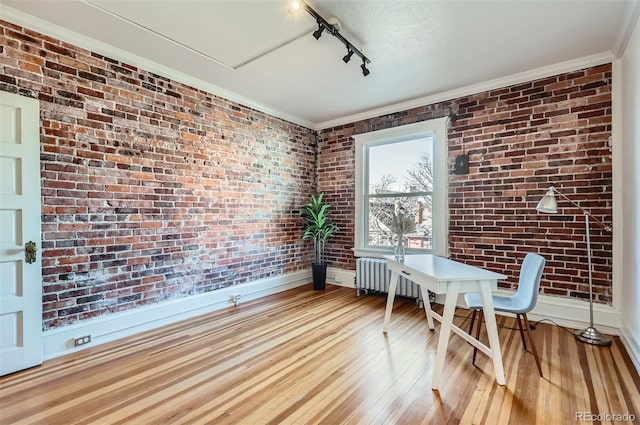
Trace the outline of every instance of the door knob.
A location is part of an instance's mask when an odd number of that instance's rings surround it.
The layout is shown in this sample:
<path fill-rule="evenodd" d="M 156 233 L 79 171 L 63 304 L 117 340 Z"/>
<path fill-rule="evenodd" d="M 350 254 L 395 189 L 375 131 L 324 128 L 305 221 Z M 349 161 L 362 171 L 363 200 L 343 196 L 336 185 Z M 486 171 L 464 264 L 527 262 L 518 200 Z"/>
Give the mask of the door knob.
<path fill-rule="evenodd" d="M 30 264 L 35 262 L 36 260 L 36 253 L 37 249 L 36 247 L 36 243 L 32 241 L 30 241 L 25 244 L 25 261 Z"/>

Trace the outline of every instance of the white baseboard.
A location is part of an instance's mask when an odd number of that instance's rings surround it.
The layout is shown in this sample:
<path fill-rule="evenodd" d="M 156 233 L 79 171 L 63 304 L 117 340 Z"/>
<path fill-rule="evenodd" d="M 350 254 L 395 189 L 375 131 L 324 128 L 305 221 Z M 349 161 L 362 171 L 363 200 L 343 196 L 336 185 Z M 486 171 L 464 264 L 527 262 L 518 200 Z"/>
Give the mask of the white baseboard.
<path fill-rule="evenodd" d="M 233 305 L 232 296 L 240 296 L 237 302 L 241 303 L 311 283 L 311 269 L 266 278 L 193 296 L 173 300 L 125 312 L 118 313 L 57 328 L 43 333 L 43 355 L 46 360 L 149 330 L 231 306 Z M 78 347 L 74 346 L 74 339 L 87 335 L 91 335 L 91 342 Z"/>
<path fill-rule="evenodd" d="M 251 300 L 311 283 L 311 269 L 307 270 L 271 277 L 194 296 L 172 300 L 167 302 L 85 321 L 44 332 L 43 339 L 43 353 L 46 360 L 125 337 L 231 306 L 230 297 L 240 295 L 239 304 Z M 585 301 L 540 295 L 536 306 L 529 316 L 530 321 L 549 319 L 562 326 L 580 329 L 587 327 L 589 323 L 589 304 Z M 621 312 L 610 307 L 597 304 L 594 308 L 594 324 L 603 333 L 619 335 L 637 369 L 640 373 L 640 345 L 630 333 L 621 331 Z M 329 267 L 327 273 L 327 283 L 355 289 L 355 271 Z M 91 334 L 91 343 L 78 347 L 74 347 L 74 339 Z M 457 305 L 464 306 L 464 301 L 460 298 Z M 507 290 L 498 292 L 508 294 Z M 442 302 L 441 298 L 436 302 Z"/>
<path fill-rule="evenodd" d="M 528 316 L 533 321 L 548 319 L 562 326 L 578 329 L 586 328 L 589 324 L 589 303 L 583 300 L 562 298 L 545 295 L 539 295 L 537 305 Z M 594 304 L 594 326 L 604 333 L 616 335 L 621 335 L 621 326 L 622 312 L 610 306 L 599 304 Z M 355 288 L 355 271 L 329 268 L 327 274 L 327 281 L 332 284 L 346 287 Z M 513 294 L 513 292 L 501 290 L 496 292 L 503 295 Z M 445 300 L 443 295 L 439 295 L 435 301 L 441 303 Z M 458 304 L 461 308 L 465 306 L 462 296 L 458 300 Z"/>
<path fill-rule="evenodd" d="M 539 295 L 537 305 L 528 316 L 531 321 L 546 319 L 551 320 L 562 326 L 578 329 L 586 328 L 589 324 L 589 303 L 583 300 L 562 298 L 545 295 Z M 616 335 L 620 335 L 622 312 L 606 305 L 594 304 L 594 324 L 601 332 Z M 327 281 L 332 284 L 346 287 L 355 288 L 355 271 L 339 269 L 330 267 L 327 272 Z M 444 303 L 444 295 L 438 295 L 435 302 Z M 513 292 L 498 290 L 497 294 L 508 295 L 513 294 Z M 465 306 L 462 296 L 458 300 L 457 304 L 461 307 Z"/>
<path fill-rule="evenodd" d="M 629 330 L 623 327 L 621 331 L 621 340 L 627 351 L 635 367 L 640 375 L 640 341 L 637 340 Z"/>
<path fill-rule="evenodd" d="M 581 329 L 589 327 L 589 303 L 581 300 L 556 297 L 545 295 L 539 295 L 537 303 L 533 310 L 527 314 L 529 321 L 534 322 L 546 320 L 566 328 Z M 594 326 L 603 333 L 611 335 L 620 335 L 622 312 L 609 306 L 598 304 L 594 304 Z M 457 301 L 457 306 L 461 308 L 467 308 L 464 299 L 464 295 L 460 294 Z M 494 293 L 507 296 L 513 294 L 513 291 L 499 290 Z M 437 295 L 436 302 L 442 304 L 444 303 L 444 295 Z M 513 314 L 507 313 L 496 312 L 497 315 L 514 316 Z"/>
<path fill-rule="evenodd" d="M 589 326 L 589 302 L 581 300 L 540 295 L 535 308 L 528 314 L 530 321 L 535 321 L 543 319 L 550 319 L 562 326 L 577 329 L 582 329 Z M 622 312 L 610 306 L 599 304 L 593 304 L 594 327 L 603 333 L 613 335 L 621 335 Z"/>
<path fill-rule="evenodd" d="M 346 270 L 332 267 L 328 267 L 327 272 L 327 283 L 332 284 L 337 286 L 341 286 L 355 289 L 355 279 L 356 275 L 354 270 Z"/>

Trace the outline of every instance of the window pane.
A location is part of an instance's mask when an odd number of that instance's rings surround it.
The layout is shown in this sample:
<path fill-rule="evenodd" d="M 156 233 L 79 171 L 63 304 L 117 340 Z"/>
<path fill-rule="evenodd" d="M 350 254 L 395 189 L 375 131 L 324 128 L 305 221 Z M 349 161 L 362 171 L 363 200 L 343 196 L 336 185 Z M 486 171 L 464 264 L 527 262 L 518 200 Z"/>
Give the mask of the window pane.
<path fill-rule="evenodd" d="M 392 193 L 430 192 L 433 190 L 432 155 L 433 140 L 431 136 L 423 138 L 384 144 L 368 146 L 368 189 L 370 194 Z"/>
<path fill-rule="evenodd" d="M 416 230 L 409 238 L 409 253 L 432 252 L 438 255 L 446 255 L 448 251 L 447 202 L 448 168 L 447 137 L 449 117 L 433 119 L 354 135 L 356 155 L 356 183 L 354 252 L 361 257 L 393 252 L 393 242 L 394 236 L 381 215 L 385 207 L 389 210 L 396 200 L 400 200 L 412 208 L 411 201 L 416 207 L 412 214 L 418 215 Z M 418 201 L 422 207 L 417 209 Z"/>
<path fill-rule="evenodd" d="M 393 246 L 395 243 L 395 235 L 392 230 L 392 213 L 394 210 L 396 201 L 399 201 L 402 206 L 415 220 L 416 227 L 415 231 L 406 235 L 408 242 L 408 248 L 425 249 L 432 249 L 432 199 L 431 195 L 420 195 L 422 196 L 398 197 L 372 197 L 369 199 L 368 236 L 368 246 Z"/>

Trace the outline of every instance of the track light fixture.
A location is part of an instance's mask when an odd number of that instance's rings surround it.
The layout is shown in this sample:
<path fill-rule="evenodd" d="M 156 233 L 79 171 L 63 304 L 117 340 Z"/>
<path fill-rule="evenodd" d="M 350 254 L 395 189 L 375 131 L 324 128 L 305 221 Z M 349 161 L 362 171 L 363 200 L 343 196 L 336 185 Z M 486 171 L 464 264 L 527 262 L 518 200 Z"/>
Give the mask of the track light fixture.
<path fill-rule="evenodd" d="M 314 30 L 313 35 L 316 40 L 318 40 L 321 36 L 323 31 L 324 31 L 325 28 L 320 22 L 318 28 L 315 32 Z"/>
<path fill-rule="evenodd" d="M 371 62 L 371 61 L 347 39 L 339 33 L 339 26 L 333 25 L 331 24 L 321 16 L 303 0 L 296 0 L 291 3 L 290 11 L 295 11 L 301 9 L 303 9 L 308 12 L 311 16 L 315 18 L 318 25 L 318 29 L 312 33 L 316 41 L 320 38 L 324 30 L 328 30 L 331 34 L 344 44 L 347 49 L 347 54 L 341 59 L 347 64 L 350 60 L 354 53 L 362 59 L 361 69 L 364 76 L 369 75 L 370 71 L 365 65 Z"/>
<path fill-rule="evenodd" d="M 363 75 L 365 76 L 369 75 L 370 71 L 371 70 L 368 70 L 366 66 L 366 63 L 363 59 L 363 62 L 360 67 L 361 67 Z"/>
<path fill-rule="evenodd" d="M 354 51 L 350 49 L 348 49 L 348 51 L 347 55 L 344 56 L 343 59 L 344 62 L 347 63 L 349 62 L 351 58 L 354 53 Z"/>

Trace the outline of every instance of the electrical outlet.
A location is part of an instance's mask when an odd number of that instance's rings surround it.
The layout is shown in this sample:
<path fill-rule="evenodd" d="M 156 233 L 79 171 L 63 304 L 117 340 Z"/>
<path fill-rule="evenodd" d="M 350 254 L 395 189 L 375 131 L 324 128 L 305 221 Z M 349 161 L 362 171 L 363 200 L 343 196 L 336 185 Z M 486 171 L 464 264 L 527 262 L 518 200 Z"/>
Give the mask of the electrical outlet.
<path fill-rule="evenodd" d="M 229 302 L 233 303 L 236 307 L 237 306 L 241 297 L 241 295 L 231 295 L 229 298 Z"/>
<path fill-rule="evenodd" d="M 91 335 L 87 335 L 82 337 L 77 338 L 74 340 L 74 344 L 77 348 L 77 346 L 85 345 L 91 342 Z"/>
<path fill-rule="evenodd" d="M 337 283 L 342 283 L 342 277 L 341 275 L 337 275 L 334 277 L 334 281 Z"/>

